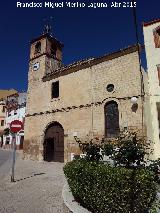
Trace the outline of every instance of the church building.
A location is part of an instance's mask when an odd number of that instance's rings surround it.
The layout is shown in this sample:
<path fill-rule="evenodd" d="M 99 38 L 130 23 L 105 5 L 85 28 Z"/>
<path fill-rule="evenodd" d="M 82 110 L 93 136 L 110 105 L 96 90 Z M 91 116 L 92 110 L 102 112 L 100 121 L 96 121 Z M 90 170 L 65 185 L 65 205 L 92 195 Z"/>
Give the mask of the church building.
<path fill-rule="evenodd" d="M 25 125 L 24 130 L 25 134 L 23 150 L 25 159 L 65 162 L 70 161 L 72 154 L 79 154 L 80 150 L 78 145 L 74 138 L 76 136 L 83 141 L 88 137 L 96 137 L 100 138 L 104 137 L 111 138 L 118 136 L 119 132 L 124 129 L 142 131 L 145 126 L 143 115 L 144 107 L 141 81 L 142 75 L 140 71 L 138 46 L 134 45 L 100 57 L 82 60 L 66 66 L 63 65 L 62 60 L 63 44 L 55 38 L 48 31 L 31 41 L 28 80 L 28 87 Z"/>

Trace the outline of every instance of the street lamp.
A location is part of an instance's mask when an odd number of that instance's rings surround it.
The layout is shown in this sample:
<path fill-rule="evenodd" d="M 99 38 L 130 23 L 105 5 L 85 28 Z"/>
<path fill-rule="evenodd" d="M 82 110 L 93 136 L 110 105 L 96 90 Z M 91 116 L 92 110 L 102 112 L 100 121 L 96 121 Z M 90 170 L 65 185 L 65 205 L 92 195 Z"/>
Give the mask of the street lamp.
<path fill-rule="evenodd" d="M 137 105 L 138 99 L 138 98 L 134 96 L 131 98 L 132 108 L 131 106 L 132 111 L 136 113 L 136 112 L 138 108 L 138 103 Z"/>
<path fill-rule="evenodd" d="M 134 106 L 134 104 L 137 104 L 138 98 L 134 96 L 131 98 L 131 102 Z"/>

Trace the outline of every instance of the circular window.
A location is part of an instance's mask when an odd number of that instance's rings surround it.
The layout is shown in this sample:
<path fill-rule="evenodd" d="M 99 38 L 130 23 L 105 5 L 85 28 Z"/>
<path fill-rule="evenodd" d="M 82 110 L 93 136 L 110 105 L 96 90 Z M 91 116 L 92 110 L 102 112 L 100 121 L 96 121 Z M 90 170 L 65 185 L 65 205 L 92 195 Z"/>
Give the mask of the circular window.
<path fill-rule="evenodd" d="M 114 89 L 114 85 L 112 84 L 108 84 L 106 88 L 108 92 L 112 92 Z"/>

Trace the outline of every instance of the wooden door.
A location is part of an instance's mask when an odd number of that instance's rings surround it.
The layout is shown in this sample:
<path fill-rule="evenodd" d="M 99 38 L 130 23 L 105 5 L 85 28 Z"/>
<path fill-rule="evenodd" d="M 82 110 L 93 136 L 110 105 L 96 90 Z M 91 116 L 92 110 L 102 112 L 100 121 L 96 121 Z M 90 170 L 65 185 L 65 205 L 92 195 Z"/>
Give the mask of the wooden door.
<path fill-rule="evenodd" d="M 64 162 L 64 131 L 60 124 L 59 126 L 58 124 L 49 127 L 46 132 L 44 144 L 44 160 L 49 161 Z"/>

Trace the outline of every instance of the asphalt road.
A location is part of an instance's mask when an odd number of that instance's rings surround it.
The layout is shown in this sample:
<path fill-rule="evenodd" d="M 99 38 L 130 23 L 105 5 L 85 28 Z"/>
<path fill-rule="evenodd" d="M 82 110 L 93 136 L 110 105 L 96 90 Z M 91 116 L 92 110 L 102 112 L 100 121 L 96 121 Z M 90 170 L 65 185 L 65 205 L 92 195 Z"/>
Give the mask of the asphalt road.
<path fill-rule="evenodd" d="M 29 160 L 22 160 L 22 152 L 17 152 L 17 157 L 15 167 L 15 182 L 11 182 L 11 178 L 12 152 L 8 152 L 4 151 L 5 152 L 0 152 L 1 159 L 4 163 L 4 159 L 8 159 L 4 164 L 0 166 L 0 213 L 64 213 L 63 209 L 62 190 L 64 182 L 64 178 L 63 169 L 64 164 L 55 162 L 47 163 L 49 162 L 41 162 Z"/>
<path fill-rule="evenodd" d="M 10 150 L 1 150 L 0 148 L 0 179 L 2 180 L 6 175 L 10 175 L 11 168 L 12 162 L 12 151 Z"/>
<path fill-rule="evenodd" d="M 0 168 L 5 162 L 6 164 L 7 160 L 11 159 L 12 155 L 11 150 L 0 150 Z"/>

